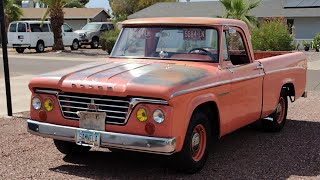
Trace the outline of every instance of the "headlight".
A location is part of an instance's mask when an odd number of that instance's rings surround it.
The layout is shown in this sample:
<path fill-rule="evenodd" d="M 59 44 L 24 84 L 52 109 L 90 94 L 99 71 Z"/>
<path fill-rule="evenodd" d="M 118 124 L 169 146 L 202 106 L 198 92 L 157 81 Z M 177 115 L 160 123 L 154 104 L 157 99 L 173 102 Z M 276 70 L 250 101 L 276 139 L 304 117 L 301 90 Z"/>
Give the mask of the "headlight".
<path fill-rule="evenodd" d="M 165 120 L 165 117 L 163 111 L 162 111 L 159 109 L 158 109 L 154 111 L 153 114 L 153 120 L 158 123 L 160 124 L 161 123 Z"/>
<path fill-rule="evenodd" d="M 50 99 L 46 99 L 44 102 L 44 106 L 45 110 L 49 112 L 53 110 L 53 103 Z"/>
<path fill-rule="evenodd" d="M 37 97 L 34 97 L 32 100 L 32 107 L 37 110 L 39 110 L 40 109 L 42 104 L 41 100 Z"/>
<path fill-rule="evenodd" d="M 148 117 L 147 111 L 143 108 L 142 108 L 138 109 L 138 110 L 136 114 L 137 119 L 142 122 L 143 122 L 147 121 Z"/>

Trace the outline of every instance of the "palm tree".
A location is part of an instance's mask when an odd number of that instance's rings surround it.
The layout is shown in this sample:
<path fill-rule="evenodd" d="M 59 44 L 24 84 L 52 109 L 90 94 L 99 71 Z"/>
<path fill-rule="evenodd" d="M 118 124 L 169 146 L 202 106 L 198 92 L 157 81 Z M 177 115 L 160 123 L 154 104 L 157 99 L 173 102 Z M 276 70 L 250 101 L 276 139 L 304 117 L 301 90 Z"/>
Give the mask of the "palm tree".
<path fill-rule="evenodd" d="M 7 28 L 8 26 L 11 21 L 15 21 L 20 19 L 20 18 L 23 14 L 21 9 L 20 8 L 17 4 L 15 4 L 13 0 L 4 0 L 4 6 L 5 20 L 5 24 Z"/>
<path fill-rule="evenodd" d="M 64 22 L 64 12 L 63 10 L 64 6 L 71 0 L 39 0 L 41 4 L 42 3 L 45 4 L 48 6 L 47 10 L 44 15 L 42 19 L 43 22 L 47 17 L 49 14 L 50 16 L 51 25 L 54 36 L 54 41 L 53 50 L 64 50 L 64 47 L 62 37 L 62 30 L 61 28 Z"/>
<path fill-rule="evenodd" d="M 253 1 L 255 2 L 250 2 L 247 0 L 220 0 L 221 4 L 222 3 L 226 10 L 226 14 L 223 16 L 221 17 L 225 18 L 229 18 L 241 20 L 245 22 L 251 28 L 252 28 L 256 27 L 259 23 L 258 19 L 254 16 L 250 16 L 249 14 L 252 9 L 256 8 L 260 4 L 261 0 Z"/>

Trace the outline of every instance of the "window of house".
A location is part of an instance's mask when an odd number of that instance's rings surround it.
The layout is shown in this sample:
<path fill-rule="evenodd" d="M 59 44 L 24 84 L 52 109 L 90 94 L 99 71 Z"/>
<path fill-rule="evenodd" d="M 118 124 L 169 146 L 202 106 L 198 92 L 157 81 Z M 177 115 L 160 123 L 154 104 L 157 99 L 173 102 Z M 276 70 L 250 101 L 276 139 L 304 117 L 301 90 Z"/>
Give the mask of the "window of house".
<path fill-rule="evenodd" d="M 293 34 L 294 20 L 295 19 L 287 19 L 287 24 L 289 33 L 292 34 Z"/>
<path fill-rule="evenodd" d="M 18 32 L 26 32 L 26 24 L 24 23 L 18 23 Z"/>
<path fill-rule="evenodd" d="M 240 65 L 250 63 L 250 61 L 247 50 L 246 51 L 245 41 L 241 34 L 237 31 L 233 33 L 231 33 L 228 31 L 224 31 L 223 38 L 224 43 L 223 41 L 224 48 L 223 57 L 225 61 L 232 61 L 230 62 L 234 65 Z"/>

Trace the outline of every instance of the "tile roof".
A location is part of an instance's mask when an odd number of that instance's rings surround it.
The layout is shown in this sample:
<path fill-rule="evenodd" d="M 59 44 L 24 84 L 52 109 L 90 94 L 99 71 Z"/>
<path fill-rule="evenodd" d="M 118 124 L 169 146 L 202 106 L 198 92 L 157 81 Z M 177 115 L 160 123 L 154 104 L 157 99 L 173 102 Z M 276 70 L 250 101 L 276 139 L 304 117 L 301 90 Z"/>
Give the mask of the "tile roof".
<path fill-rule="evenodd" d="M 108 17 L 112 17 L 102 8 L 64 8 L 64 15 L 65 19 L 82 19 L 93 18 L 102 12 L 105 12 Z M 46 11 L 48 9 L 44 8 L 22 8 L 23 13 L 23 17 L 21 17 L 22 21 L 24 19 L 41 19 Z M 50 18 L 49 15 L 48 18 Z"/>

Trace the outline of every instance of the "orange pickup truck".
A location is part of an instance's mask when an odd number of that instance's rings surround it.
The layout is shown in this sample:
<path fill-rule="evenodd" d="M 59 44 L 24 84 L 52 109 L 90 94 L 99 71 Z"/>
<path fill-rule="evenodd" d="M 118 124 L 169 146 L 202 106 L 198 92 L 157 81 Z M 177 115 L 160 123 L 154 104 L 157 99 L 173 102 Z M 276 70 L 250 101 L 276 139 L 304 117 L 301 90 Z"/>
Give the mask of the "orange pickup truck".
<path fill-rule="evenodd" d="M 300 52 L 253 52 L 248 28 L 244 22 L 230 19 L 206 18 L 149 18 L 124 21 L 119 37 L 109 58 L 102 62 L 95 62 L 45 74 L 33 78 L 28 86 L 32 92 L 30 118 L 27 122 L 28 133 L 54 139 L 54 144 L 60 152 L 70 155 L 88 152 L 92 146 L 106 147 L 113 151 L 121 151 L 125 150 L 168 155 L 172 155 L 177 167 L 185 172 L 193 173 L 199 171 L 207 160 L 209 143 L 216 139 L 258 120 L 265 131 L 279 132 L 285 125 L 289 99 L 293 102 L 300 97 L 305 97 L 307 61 L 305 55 Z"/>

